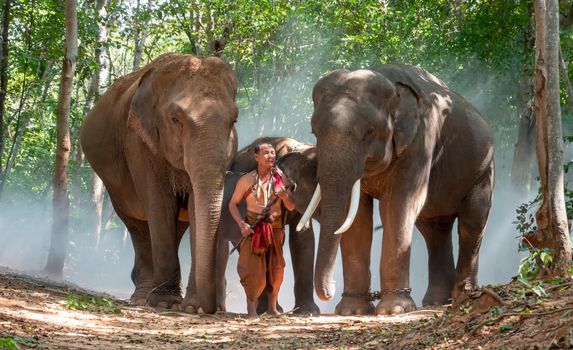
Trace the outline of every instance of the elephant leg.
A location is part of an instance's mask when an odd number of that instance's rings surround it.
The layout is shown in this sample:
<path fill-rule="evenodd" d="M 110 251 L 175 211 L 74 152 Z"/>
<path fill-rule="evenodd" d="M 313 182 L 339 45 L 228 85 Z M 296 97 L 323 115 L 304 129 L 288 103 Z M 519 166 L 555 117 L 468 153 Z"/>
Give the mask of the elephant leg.
<path fill-rule="evenodd" d="M 451 231 L 456 217 L 448 217 L 434 220 L 430 219 L 426 220 L 421 219 L 416 222 L 416 226 L 420 231 L 425 240 L 428 252 L 428 287 L 422 302 L 423 306 L 442 305 L 448 303 L 451 297 L 451 293 L 454 283 L 454 274 L 455 268 L 454 263 Z"/>
<path fill-rule="evenodd" d="M 429 174 L 429 162 L 423 170 L 418 168 L 416 163 L 410 163 L 409 166 L 399 169 L 400 177 L 391 178 L 382 191 L 384 195 L 380 200 L 380 213 L 384 229 L 383 234 L 380 268 L 380 284 L 382 297 L 376 309 L 376 314 L 383 315 L 400 314 L 416 310 L 416 306 L 411 296 L 410 283 L 410 258 L 413 227 L 426 200 Z"/>
<path fill-rule="evenodd" d="M 341 301 L 336 305 L 335 312 L 336 314 L 345 316 L 350 315 L 365 315 L 374 313 L 374 307 L 368 296 L 371 284 L 370 261 L 370 253 L 372 244 L 373 224 L 373 202 L 371 197 L 365 194 L 361 194 L 358 212 L 352 225 L 349 230 L 342 234 L 341 243 L 341 247 L 344 281 L 344 290 Z"/>
<path fill-rule="evenodd" d="M 148 213 L 153 255 L 154 275 L 153 273 L 154 288 L 148 296 L 148 305 L 155 306 L 161 308 L 167 308 L 178 307 L 181 302 L 181 280 L 180 267 L 178 255 L 178 247 L 181 236 L 178 231 L 179 222 L 177 218 L 179 214 L 179 210 L 176 199 L 168 196 L 169 191 L 164 191 L 162 195 L 157 194 L 153 197 L 155 200 L 150 201 Z"/>
<path fill-rule="evenodd" d="M 216 270 L 216 284 L 217 298 L 217 307 L 218 311 L 226 312 L 226 281 L 225 274 L 229 256 L 229 241 L 222 239 L 219 235 L 217 247 Z"/>
<path fill-rule="evenodd" d="M 148 226 L 146 222 L 130 218 L 124 217 L 120 216 L 130 234 L 132 243 L 134 248 L 135 257 L 134 266 L 132 273 L 132 279 L 135 285 L 135 290 L 130 298 L 130 302 L 135 305 L 145 305 L 147 297 L 153 286 L 153 265 L 151 244 L 149 230 Z"/>
<path fill-rule="evenodd" d="M 493 186 L 493 168 L 491 168 L 490 173 L 486 174 L 482 179 L 465 198 L 458 217 L 459 250 L 458 259 L 456 267 L 454 287 L 452 293 L 454 305 L 462 300 L 465 294 L 477 288 L 477 278 L 479 251 L 482 239 L 486 226 L 491 206 Z"/>
<path fill-rule="evenodd" d="M 294 314 L 309 315 L 320 315 L 320 310 L 314 300 L 314 289 L 313 285 L 314 277 L 314 251 L 315 243 L 312 225 L 309 225 L 308 229 L 297 232 L 295 228 L 302 215 L 298 213 L 289 213 L 288 223 L 289 229 L 289 245 L 294 277 L 294 285 L 295 305 Z"/>

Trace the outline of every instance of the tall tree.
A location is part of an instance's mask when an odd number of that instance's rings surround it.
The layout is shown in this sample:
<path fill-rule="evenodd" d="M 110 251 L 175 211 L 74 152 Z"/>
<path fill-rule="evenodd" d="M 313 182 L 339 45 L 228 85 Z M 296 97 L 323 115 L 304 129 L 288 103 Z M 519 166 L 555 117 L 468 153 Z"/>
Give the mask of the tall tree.
<path fill-rule="evenodd" d="M 553 261 L 549 273 L 555 275 L 567 273 L 571 263 L 571 245 L 565 206 L 563 174 L 563 152 L 561 124 L 559 79 L 559 12 L 557 0 L 535 0 L 534 5 L 536 25 L 536 73 L 535 78 L 536 94 L 537 156 L 543 199 L 542 203 L 536 215 L 538 229 L 532 240 L 539 247 L 545 247 L 551 249 L 553 256 Z"/>
<path fill-rule="evenodd" d="M 5 0 L 4 4 L 2 20 L 2 39 L 0 57 L 0 170 L 2 167 L 2 159 L 5 142 L 4 137 L 4 123 L 5 106 L 8 78 L 8 39 L 11 4 L 11 0 Z"/>
<path fill-rule="evenodd" d="M 63 269 L 68 242 L 69 218 L 69 199 L 67 185 L 67 177 L 70 148 L 70 107 L 73 81 L 77 60 L 78 51 L 77 42 L 77 5 L 76 0 L 67 0 L 65 6 L 65 22 L 66 30 L 65 53 L 62 70 L 61 81 L 56 114 L 57 144 L 55 166 L 53 181 L 53 220 L 51 236 L 50 249 L 45 270 L 48 274 L 61 277 L 63 273 Z"/>
<path fill-rule="evenodd" d="M 89 110 L 91 109 L 95 100 L 103 93 L 104 87 L 107 83 L 109 75 L 107 57 L 107 49 L 108 31 L 106 26 L 107 12 L 106 10 L 107 0 L 96 0 L 96 7 L 98 19 L 98 32 L 95 50 L 95 58 L 97 66 L 92 83 L 92 87 L 95 93 L 89 102 L 89 107 L 86 102 L 86 109 Z M 91 202 L 94 208 L 94 213 L 92 230 L 95 240 L 95 247 L 99 246 L 102 222 L 102 217 L 103 203 L 105 190 L 102 181 L 97 174 L 93 171 L 91 187 Z"/>
<path fill-rule="evenodd" d="M 142 11 L 140 8 L 140 1 L 138 0 L 136 9 L 138 16 L 135 17 L 135 21 L 134 25 L 135 29 L 134 39 L 134 48 L 133 71 L 139 68 L 141 64 L 141 58 L 147 37 L 148 33 L 148 29 L 150 20 L 150 12 L 152 8 L 153 4 L 153 0 L 148 0 L 147 5 Z"/>

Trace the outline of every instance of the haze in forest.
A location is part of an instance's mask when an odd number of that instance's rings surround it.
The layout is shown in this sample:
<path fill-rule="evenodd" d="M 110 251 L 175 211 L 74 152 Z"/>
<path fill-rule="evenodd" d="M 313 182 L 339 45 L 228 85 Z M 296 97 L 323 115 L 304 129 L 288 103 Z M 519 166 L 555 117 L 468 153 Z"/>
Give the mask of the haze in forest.
<path fill-rule="evenodd" d="M 516 82 L 512 77 L 519 76 L 519 66 L 511 64 L 516 59 L 506 56 L 508 68 L 502 72 L 489 67 L 477 58 L 469 57 L 461 69 L 459 60 L 451 59 L 451 65 L 445 64 L 450 58 L 445 54 L 439 57 L 425 57 L 426 61 L 416 62 L 436 75 L 474 104 L 496 133 L 495 174 L 495 189 L 489 221 L 480 252 L 478 281 L 479 285 L 507 283 L 517 273 L 520 257 L 518 250 L 518 233 L 513 223 L 516 217 L 515 207 L 527 199 L 523 193 L 512 193 L 509 179 L 515 143 L 517 139 L 516 111 L 509 106 Z M 239 77 L 240 103 L 241 109 L 237 126 L 240 148 L 260 136 L 289 136 L 304 142 L 315 142 L 310 130 L 310 116 L 312 112 L 311 93 L 314 82 L 325 72 L 324 62 L 331 60 L 339 48 L 332 44 L 340 33 L 333 29 L 329 31 L 300 22 L 293 18 L 286 21 L 269 46 L 274 49 L 297 50 L 296 43 L 308 37 L 317 39 L 304 46 L 306 51 L 310 45 L 313 51 L 299 68 L 281 77 L 263 76 L 258 84 L 240 60 L 231 62 Z M 125 236 L 124 226 L 115 218 L 102 234 L 99 246 L 95 248 L 95 238 L 86 231 L 89 224 L 84 211 L 72 211 L 70 242 L 63 278 L 82 287 L 108 293 L 120 298 L 129 298 L 134 288 L 130 278 L 134 257 L 129 235 Z M 22 198 L 16 193 L 6 193 L 0 202 L 0 265 L 38 274 L 44 267 L 49 249 L 52 217 L 51 198 L 49 194 L 35 198 Z M 414 231 L 411 258 L 410 279 L 413 299 L 419 307 L 427 286 L 427 251 L 421 235 Z M 238 254 L 230 256 L 227 268 L 227 311 L 246 313 L 245 297 L 236 270 Z M 285 311 L 293 309 L 293 275 L 287 238 L 284 251 L 286 263 L 285 280 L 280 290 L 279 301 Z M 332 313 L 341 296 L 343 284 L 340 250 L 333 270 L 337 288 L 335 298 L 327 303 L 315 300 L 323 313 Z M 376 230 L 371 251 L 372 292 L 379 290 L 379 271 L 382 231 Z M 186 233 L 179 250 L 183 291 L 186 287 L 190 266 L 189 239 Z M 363 58 L 364 66 L 381 61 L 390 61 L 391 54 L 383 58 L 370 53 Z M 329 68 L 356 68 L 356 63 L 345 61 L 346 57 L 338 60 Z M 431 69 L 438 61 L 448 68 L 438 74 Z M 374 227 L 381 225 L 376 201 L 374 215 Z M 255 61 L 255 65 L 271 70 L 272 62 Z M 454 255 L 457 259 L 457 229 L 454 225 Z M 316 248 L 318 243 L 319 223 L 314 223 Z M 566 148 L 566 160 L 571 158 L 571 151 Z M 115 67 L 116 73 L 126 67 Z M 422 52 L 431 48 L 421 47 Z M 537 182 L 532 187 L 536 192 Z"/>
<path fill-rule="evenodd" d="M 72 236 L 65 268 L 65 279 L 87 288 L 108 293 L 121 298 L 128 298 L 134 289 L 129 277 L 133 261 L 133 250 L 129 236 L 124 237 L 123 227 L 119 226 L 103 233 L 99 248 L 95 250 L 93 236 L 76 234 Z M 506 283 L 516 274 L 519 261 L 516 232 L 514 225 L 516 200 L 508 188 L 508 170 L 505 165 L 511 159 L 512 149 L 498 147 L 496 151 L 496 184 L 493 204 L 487 229 L 482 244 L 478 279 L 480 284 L 497 283 Z M 22 270 L 39 272 L 43 268 L 49 247 L 51 216 L 50 202 L 47 198 L 33 206 L 21 207 L 17 206 L 3 207 L 0 216 L 0 241 L 5 242 L 0 248 L 0 264 Z M 427 251 L 421 235 L 415 230 L 411 259 L 411 281 L 414 299 L 419 306 L 427 285 Z M 262 128 L 276 125 L 272 115 L 266 115 L 263 123 L 255 123 L 244 116 L 242 111 L 237 127 L 242 145 L 248 143 L 261 135 L 281 135 L 281 130 L 275 127 L 267 132 Z M 227 305 L 228 311 L 245 312 L 244 294 L 236 272 L 237 253 L 229 259 L 227 270 L 228 289 Z M 284 282 L 278 300 L 286 311 L 294 307 L 292 266 L 286 239 L 285 246 L 285 259 L 287 263 Z M 378 229 L 374 234 L 371 255 L 372 291 L 379 290 L 379 267 L 382 232 Z M 343 284 L 341 263 L 339 251 L 334 272 L 338 292 L 332 301 L 324 302 L 315 299 L 323 313 L 334 312 L 334 307 L 339 300 Z M 479 91 L 489 91 L 490 87 L 473 85 L 471 90 L 461 92 L 480 110 L 489 109 L 487 96 Z M 186 234 L 179 249 L 182 269 L 182 285 L 186 286 L 190 263 L 188 234 Z M 376 202 L 374 212 L 374 227 L 381 225 Z M 303 124 L 298 131 L 303 135 L 310 134 L 308 124 Z M 285 85 L 299 86 L 298 74 Z M 454 254 L 457 259 L 457 232 L 454 227 Z M 289 108 L 279 102 L 273 109 Z M 319 232 L 319 224 L 314 222 L 315 235 Z M 82 221 L 71 220 L 81 227 Z M 297 116 L 288 116 L 293 119 L 301 117 Z M 439 77 L 447 82 L 447 77 Z"/>

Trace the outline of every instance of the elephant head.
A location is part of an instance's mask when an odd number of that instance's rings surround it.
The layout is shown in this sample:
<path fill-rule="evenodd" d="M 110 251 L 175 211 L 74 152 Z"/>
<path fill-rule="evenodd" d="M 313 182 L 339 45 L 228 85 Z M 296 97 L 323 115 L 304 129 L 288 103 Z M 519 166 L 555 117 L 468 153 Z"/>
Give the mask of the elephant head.
<path fill-rule="evenodd" d="M 298 147 L 296 151 L 287 153 L 277 160 L 277 165 L 285 174 L 291 186 L 293 195 L 292 198 L 295 204 L 295 210 L 301 214 L 306 212 L 317 185 L 316 176 L 317 170 L 316 147 L 312 145 L 305 145 L 301 147 Z M 307 211 L 312 215 L 317 209 L 316 207 Z M 301 221 L 309 222 L 310 216 L 305 221 L 304 217 Z M 314 215 L 318 219 L 319 211 Z M 301 227 L 296 230 L 300 231 Z M 314 202 L 318 205 L 317 201 Z"/>
<path fill-rule="evenodd" d="M 135 88 L 129 109 L 128 125 L 140 138 L 154 155 L 165 160 L 169 169 L 159 170 L 170 181 L 174 192 L 181 191 L 190 193 L 189 208 L 194 208 L 194 212 L 189 214 L 196 233 L 196 246 L 192 248 L 196 253 L 196 284 L 202 287 L 198 289 L 198 300 L 204 311 L 211 313 L 215 311 L 215 265 L 216 233 L 222 205 L 224 174 L 237 149 L 237 139 L 234 124 L 237 120 L 238 112 L 235 101 L 237 87 L 236 78 L 228 65 L 218 58 L 212 57 L 200 59 L 189 55 L 164 55 L 156 60 L 154 64 L 146 67 Z"/>
<path fill-rule="evenodd" d="M 394 83 L 376 71 L 370 70 L 344 71 L 340 70 L 329 74 L 318 81 L 313 90 L 314 110 L 311 121 L 312 131 L 317 140 L 317 175 L 318 185 L 313 199 L 321 202 L 321 225 L 315 272 L 315 288 L 318 296 L 323 300 L 330 300 L 334 294 L 334 286 L 331 275 L 338 248 L 341 233 L 350 227 L 357 212 L 361 189 L 361 182 L 386 171 L 406 153 L 416 136 L 420 121 L 418 117 L 422 103 L 420 94 L 406 83 Z M 316 203 L 310 203 L 309 210 L 314 207 Z"/>

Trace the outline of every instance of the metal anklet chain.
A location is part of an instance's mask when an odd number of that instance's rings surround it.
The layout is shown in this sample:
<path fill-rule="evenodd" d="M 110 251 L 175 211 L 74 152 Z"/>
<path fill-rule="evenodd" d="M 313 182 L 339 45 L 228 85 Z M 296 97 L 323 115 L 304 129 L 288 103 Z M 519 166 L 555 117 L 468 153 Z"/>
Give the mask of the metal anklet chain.
<path fill-rule="evenodd" d="M 159 286 L 155 288 L 150 292 L 160 295 L 180 295 L 181 293 L 181 289 L 180 287 L 170 286 Z"/>
<path fill-rule="evenodd" d="M 410 295 L 411 291 L 411 288 L 397 288 L 395 289 L 386 289 L 381 291 L 362 293 L 345 293 L 347 292 L 342 293 L 342 297 L 359 298 L 363 298 L 369 301 L 373 301 L 381 299 L 383 295 L 391 294 L 406 295 Z"/>

